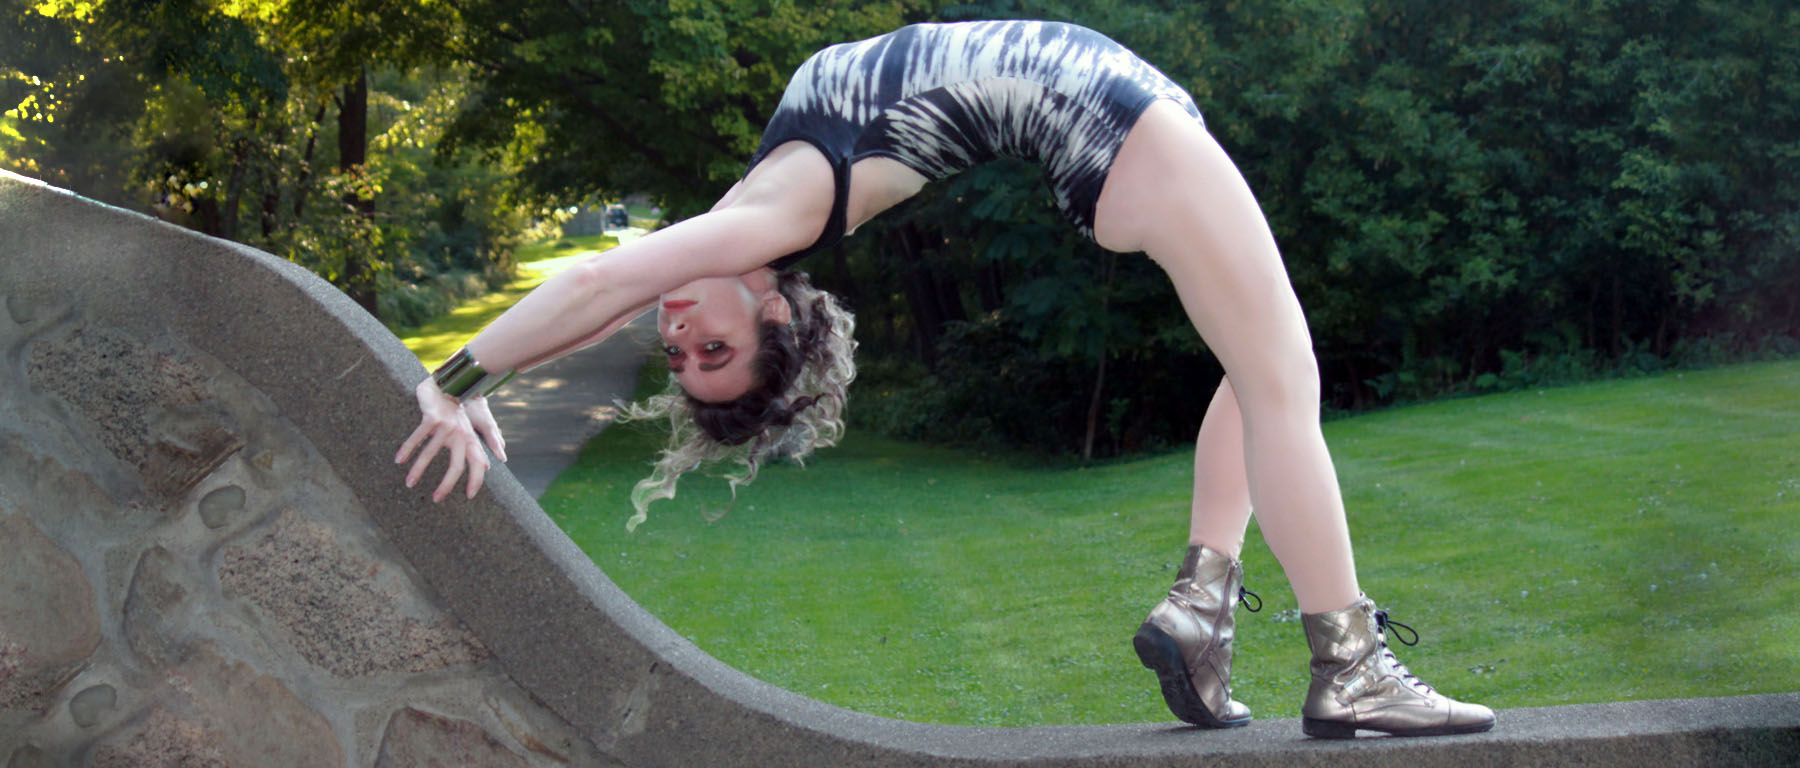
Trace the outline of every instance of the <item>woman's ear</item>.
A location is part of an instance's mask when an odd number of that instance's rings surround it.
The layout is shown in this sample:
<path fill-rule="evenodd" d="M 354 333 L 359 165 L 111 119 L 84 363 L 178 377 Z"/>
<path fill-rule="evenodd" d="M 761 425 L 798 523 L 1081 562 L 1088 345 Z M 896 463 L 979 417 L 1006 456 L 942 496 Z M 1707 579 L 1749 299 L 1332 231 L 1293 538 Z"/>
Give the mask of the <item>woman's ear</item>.
<path fill-rule="evenodd" d="M 774 287 L 763 293 L 761 311 L 763 321 L 785 326 L 792 321 L 792 307 L 789 301 Z"/>

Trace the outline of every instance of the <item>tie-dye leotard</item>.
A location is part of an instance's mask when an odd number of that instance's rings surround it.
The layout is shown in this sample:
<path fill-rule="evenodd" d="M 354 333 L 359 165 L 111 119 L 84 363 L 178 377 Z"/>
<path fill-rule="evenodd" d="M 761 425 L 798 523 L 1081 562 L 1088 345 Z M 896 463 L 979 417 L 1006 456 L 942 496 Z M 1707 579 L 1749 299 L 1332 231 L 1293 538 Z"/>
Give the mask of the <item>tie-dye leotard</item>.
<path fill-rule="evenodd" d="M 999 155 L 1041 163 L 1059 209 L 1088 237 L 1092 237 L 1096 203 L 1111 163 L 1133 123 L 1154 100 L 1164 98 L 1175 101 L 1199 120 L 1199 112 L 1186 92 L 1160 72 L 1111 39 L 1084 27 L 1054 22 L 996 21 L 913 25 L 868 40 L 831 46 L 813 55 L 795 73 L 750 162 L 751 168 L 779 145 L 798 139 L 814 145 L 833 163 L 837 200 L 821 238 L 807 249 L 776 261 L 778 269 L 843 237 L 850 164 L 867 157 L 887 156 L 935 181 Z"/>

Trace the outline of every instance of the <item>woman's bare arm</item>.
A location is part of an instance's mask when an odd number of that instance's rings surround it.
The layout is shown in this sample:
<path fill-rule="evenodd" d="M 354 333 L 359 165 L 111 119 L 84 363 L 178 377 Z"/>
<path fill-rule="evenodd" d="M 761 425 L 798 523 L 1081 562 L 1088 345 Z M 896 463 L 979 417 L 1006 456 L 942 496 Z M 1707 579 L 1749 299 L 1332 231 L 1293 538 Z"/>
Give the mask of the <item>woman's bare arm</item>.
<path fill-rule="evenodd" d="M 652 306 L 659 295 L 698 278 L 748 273 L 802 246 L 790 247 L 798 238 L 783 236 L 795 228 L 770 222 L 778 213 L 752 206 L 736 206 L 706 213 L 591 257 L 547 280 L 504 313 L 467 344 L 471 355 L 488 371 L 513 369 L 550 360 L 555 352 L 573 351 L 584 343 L 598 340 Z"/>
<path fill-rule="evenodd" d="M 522 372 L 531 370 L 543 364 L 580 350 L 609 338 L 624 326 L 654 308 L 654 303 L 628 312 L 618 319 L 599 329 L 564 346 L 550 350 L 534 358 L 524 361 L 517 366 L 516 370 Z"/>
<path fill-rule="evenodd" d="M 490 372 L 535 366 L 605 338 L 652 306 L 660 294 L 700 278 L 745 274 L 813 243 L 830 213 L 834 191 L 831 167 L 822 154 L 808 145 L 794 141 L 772 153 L 709 212 L 598 255 L 546 281 L 469 342 L 470 355 Z M 429 376 L 415 390 L 422 414 L 420 426 L 406 439 L 395 458 L 397 464 L 413 463 L 405 478 L 408 488 L 418 483 L 439 451 L 448 451 L 449 465 L 431 497 L 441 502 L 467 472 L 467 495 L 472 499 L 483 483 L 488 464 L 482 440 L 499 456 L 505 452 L 498 428 L 479 397 L 469 409 L 443 393 Z"/>
<path fill-rule="evenodd" d="M 775 152 L 738 186 L 715 209 L 594 256 L 544 282 L 467 344 L 471 355 L 489 372 L 533 366 L 601 340 L 653 305 L 659 295 L 699 278 L 742 275 L 813 243 L 830 212 L 833 189 L 829 164 L 814 148 L 795 143 L 806 151 Z"/>

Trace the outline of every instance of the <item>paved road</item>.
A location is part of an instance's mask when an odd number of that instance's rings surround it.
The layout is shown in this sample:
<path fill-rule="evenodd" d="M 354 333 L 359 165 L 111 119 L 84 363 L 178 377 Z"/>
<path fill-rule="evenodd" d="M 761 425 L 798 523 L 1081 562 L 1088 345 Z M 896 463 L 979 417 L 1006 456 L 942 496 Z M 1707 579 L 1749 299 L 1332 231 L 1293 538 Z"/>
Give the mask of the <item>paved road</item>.
<path fill-rule="evenodd" d="M 612 402 L 630 397 L 645 358 L 654 347 L 657 336 L 653 314 L 646 314 L 602 343 L 571 354 L 519 376 L 492 397 L 490 406 L 506 440 L 509 468 L 534 498 L 541 496 L 556 476 L 573 464 L 583 445 L 612 422 L 618 411 Z M 642 234 L 642 230 L 616 230 L 624 243 Z"/>

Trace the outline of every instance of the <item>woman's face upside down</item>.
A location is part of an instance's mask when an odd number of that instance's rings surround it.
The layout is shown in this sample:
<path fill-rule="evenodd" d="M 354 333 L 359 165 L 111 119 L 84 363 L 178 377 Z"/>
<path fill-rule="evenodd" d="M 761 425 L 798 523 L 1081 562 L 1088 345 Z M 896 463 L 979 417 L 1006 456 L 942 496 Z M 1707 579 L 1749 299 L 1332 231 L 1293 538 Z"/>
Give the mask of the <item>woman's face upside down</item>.
<path fill-rule="evenodd" d="M 658 311 L 658 326 L 670 368 L 686 393 L 703 402 L 716 403 L 734 400 L 756 385 L 753 363 L 759 351 L 760 325 L 765 322 L 787 323 L 790 309 L 775 287 L 773 272 L 764 269 L 739 276 L 698 279 L 661 295 Z"/>

